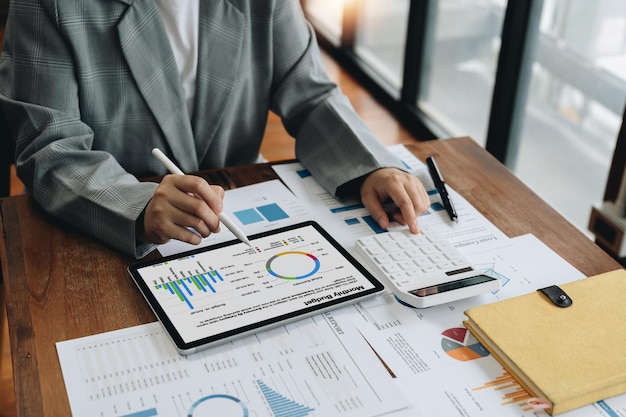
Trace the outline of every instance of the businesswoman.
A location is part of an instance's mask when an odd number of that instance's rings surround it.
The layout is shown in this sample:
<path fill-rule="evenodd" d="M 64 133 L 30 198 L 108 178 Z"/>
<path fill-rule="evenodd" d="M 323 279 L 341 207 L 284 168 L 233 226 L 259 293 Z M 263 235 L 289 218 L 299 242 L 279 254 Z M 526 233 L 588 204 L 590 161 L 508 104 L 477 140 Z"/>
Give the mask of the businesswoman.
<path fill-rule="evenodd" d="M 154 147 L 162 148 L 185 172 L 254 162 L 257 158 L 269 110 L 276 112 L 295 141 L 297 157 L 328 191 L 339 198 L 356 192 L 383 228 L 388 221 L 380 202 L 392 197 L 399 207 L 395 218 L 417 232 L 416 216 L 428 207 L 428 198 L 419 180 L 401 170 L 399 162 L 381 145 L 323 70 L 316 40 L 296 0 L 17 0 L 11 2 L 0 64 L 0 106 L 8 118 L 16 144 L 16 171 L 28 190 L 44 209 L 120 250 L 139 258 L 171 238 L 198 244 L 200 237 L 187 229 L 193 226 L 203 237 L 220 229 L 217 215 L 222 209 L 223 190 L 191 176 L 167 176 L 160 184 L 140 182 L 136 178 L 166 174 L 165 168 L 150 154 Z"/>

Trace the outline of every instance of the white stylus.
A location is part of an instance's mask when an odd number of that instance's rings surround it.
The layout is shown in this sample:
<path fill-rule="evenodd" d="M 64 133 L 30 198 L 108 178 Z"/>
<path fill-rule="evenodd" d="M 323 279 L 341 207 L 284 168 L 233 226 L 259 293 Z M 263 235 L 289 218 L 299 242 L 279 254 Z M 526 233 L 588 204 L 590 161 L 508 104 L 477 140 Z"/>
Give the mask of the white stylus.
<path fill-rule="evenodd" d="M 249 246 L 252 245 L 247 237 L 235 223 L 222 212 L 218 214 L 220 220 L 236 237 Z M 183 171 L 178 168 L 159 148 L 153 148 L 152 153 L 167 169 L 171 174 L 181 175 L 185 175 Z"/>

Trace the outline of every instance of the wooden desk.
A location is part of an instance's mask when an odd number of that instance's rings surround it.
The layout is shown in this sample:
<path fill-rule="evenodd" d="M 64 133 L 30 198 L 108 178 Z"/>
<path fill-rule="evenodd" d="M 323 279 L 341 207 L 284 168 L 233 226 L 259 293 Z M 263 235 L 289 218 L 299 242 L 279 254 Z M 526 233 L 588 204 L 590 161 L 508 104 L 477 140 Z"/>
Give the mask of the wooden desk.
<path fill-rule="evenodd" d="M 0 252 L 5 286 L 18 416 L 69 416 L 70 410 L 55 346 L 55 342 L 155 321 L 154 316 L 126 273 L 126 266 L 135 261 L 48 217 L 27 195 L 1 199 L 0 209 L 4 238 L 0 243 Z M 532 233 L 587 276 L 621 268 L 620 265 L 556 212 L 509 172 L 505 167 L 469 138 L 458 138 L 418 143 L 409 147 L 421 160 L 430 155 L 435 155 L 448 183 L 508 236 Z M 256 165 L 206 172 L 205 177 L 211 182 L 230 188 L 276 178 L 270 165 Z"/>

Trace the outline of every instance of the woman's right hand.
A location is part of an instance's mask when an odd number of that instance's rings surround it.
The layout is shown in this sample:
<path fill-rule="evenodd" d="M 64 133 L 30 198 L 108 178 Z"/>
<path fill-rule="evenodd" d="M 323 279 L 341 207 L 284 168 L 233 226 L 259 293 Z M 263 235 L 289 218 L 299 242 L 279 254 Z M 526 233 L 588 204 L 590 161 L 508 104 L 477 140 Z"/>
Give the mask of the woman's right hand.
<path fill-rule="evenodd" d="M 162 244 L 174 239 L 193 244 L 199 244 L 202 238 L 220 231 L 220 222 L 218 215 L 223 209 L 224 188 L 216 185 L 210 185 L 202 178 L 192 175 L 166 175 L 156 189 L 144 212 L 143 229 L 138 224 L 137 239 L 144 242 Z"/>

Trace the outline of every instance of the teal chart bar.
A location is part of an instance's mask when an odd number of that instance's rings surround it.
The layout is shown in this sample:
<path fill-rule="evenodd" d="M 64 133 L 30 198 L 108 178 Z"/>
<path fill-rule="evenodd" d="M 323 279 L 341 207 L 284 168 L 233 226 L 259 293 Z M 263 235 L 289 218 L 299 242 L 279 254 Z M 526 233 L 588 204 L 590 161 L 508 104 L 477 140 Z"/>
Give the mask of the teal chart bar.
<path fill-rule="evenodd" d="M 182 302 L 186 303 L 189 308 L 193 311 L 194 307 L 190 299 L 196 292 L 211 293 L 216 293 L 217 291 L 214 284 L 225 281 L 218 271 L 211 269 L 206 273 L 200 274 L 176 280 L 158 284 L 155 284 L 155 288 L 159 290 L 166 290 L 177 297 Z"/>
<path fill-rule="evenodd" d="M 247 209 L 234 212 L 235 217 L 244 225 L 247 225 L 264 221 L 268 221 L 271 222 L 289 218 L 289 215 L 276 203 L 269 204 Z"/>
<path fill-rule="evenodd" d="M 157 410 L 155 408 L 151 408 L 153 409 L 150 409 L 122 416 L 123 417 L 151 417 L 158 416 Z"/>

